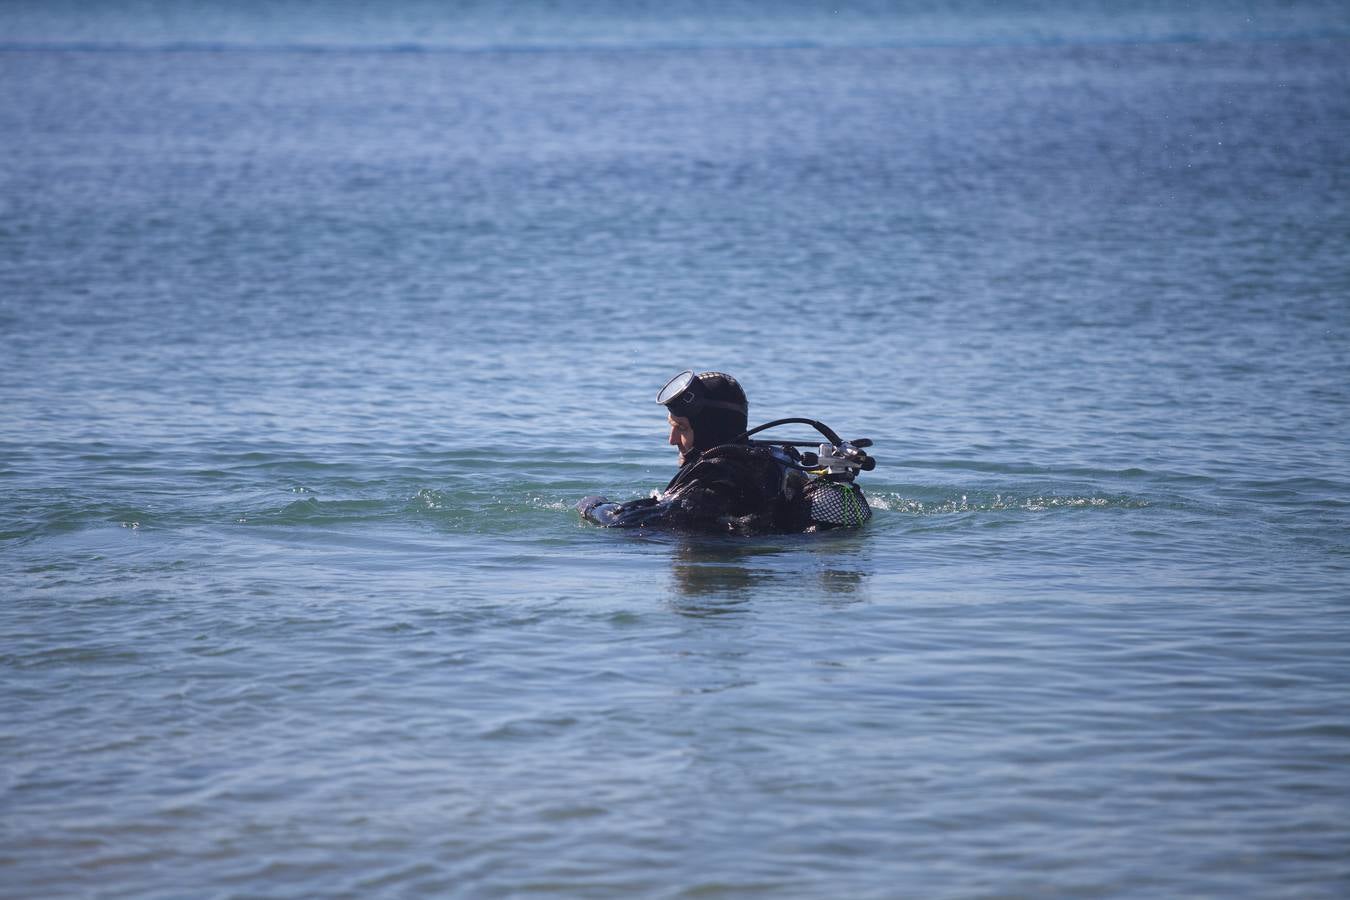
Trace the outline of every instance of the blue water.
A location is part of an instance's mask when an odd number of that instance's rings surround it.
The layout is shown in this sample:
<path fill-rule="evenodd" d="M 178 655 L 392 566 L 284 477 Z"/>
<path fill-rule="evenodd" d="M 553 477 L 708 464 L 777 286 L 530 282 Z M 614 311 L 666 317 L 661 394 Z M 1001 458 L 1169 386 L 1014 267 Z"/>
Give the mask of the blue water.
<path fill-rule="evenodd" d="M 451 896 L 874 897 L 1110 896 L 1343 897 L 1350 887 L 1350 15 L 1340 3 L 682 3 L 442 5 L 7 2 L 0 18 L 0 891 L 14 897 Z M 618 533 L 581 525 L 571 505 L 586 493 L 627 500 L 663 485 L 675 468 L 655 390 L 684 367 L 732 371 L 750 393 L 752 421 L 803 414 L 875 443 L 879 467 L 862 479 L 876 516 L 861 532 L 745 539 Z"/>

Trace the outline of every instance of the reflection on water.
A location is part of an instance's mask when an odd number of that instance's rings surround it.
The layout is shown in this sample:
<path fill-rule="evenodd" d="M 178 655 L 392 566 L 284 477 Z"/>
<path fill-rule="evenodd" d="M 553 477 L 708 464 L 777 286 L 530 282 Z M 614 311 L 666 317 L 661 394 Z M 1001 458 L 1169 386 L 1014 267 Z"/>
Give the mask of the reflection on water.
<path fill-rule="evenodd" d="M 680 535 L 671 546 L 671 572 L 676 611 L 691 616 L 714 616 L 737 612 L 754 596 L 790 596 L 797 592 L 817 598 L 861 600 L 870 571 L 864 551 L 865 539 L 859 532 L 738 539 L 722 537 Z"/>

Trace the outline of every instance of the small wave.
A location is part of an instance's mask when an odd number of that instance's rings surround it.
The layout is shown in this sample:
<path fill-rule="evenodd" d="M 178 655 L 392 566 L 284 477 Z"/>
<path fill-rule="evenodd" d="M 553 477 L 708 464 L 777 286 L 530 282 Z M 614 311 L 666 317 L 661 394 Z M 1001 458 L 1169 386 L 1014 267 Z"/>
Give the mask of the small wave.
<path fill-rule="evenodd" d="M 405 514 L 439 529 L 476 532 L 489 531 L 513 531 L 536 528 L 540 523 L 535 513 L 546 511 L 552 514 L 570 509 L 570 503 L 562 499 L 555 500 L 536 495 L 523 495 L 510 490 L 490 489 L 462 490 L 446 490 L 425 488 L 419 490 L 404 502 L 402 508 Z"/>
<path fill-rule="evenodd" d="M 576 500 L 557 499 L 553 500 L 549 500 L 536 496 L 528 498 L 529 504 L 535 508 L 543 510 L 556 511 L 570 511 L 575 509 L 576 504 Z"/>
<path fill-rule="evenodd" d="M 50 497 L 24 497 L 5 510 L 5 519 L 0 522 L 0 541 L 26 542 L 38 539 L 77 532 L 86 529 L 113 526 L 133 531 L 138 531 L 162 524 L 169 515 L 162 509 L 153 509 L 147 505 L 111 502 L 71 493 Z"/>
<path fill-rule="evenodd" d="M 322 522 L 327 523 L 364 521 L 387 518 L 396 512 L 386 500 L 335 500 L 323 501 L 313 496 L 287 503 L 279 509 L 267 510 L 242 516 L 236 520 L 240 524 L 284 525 Z"/>

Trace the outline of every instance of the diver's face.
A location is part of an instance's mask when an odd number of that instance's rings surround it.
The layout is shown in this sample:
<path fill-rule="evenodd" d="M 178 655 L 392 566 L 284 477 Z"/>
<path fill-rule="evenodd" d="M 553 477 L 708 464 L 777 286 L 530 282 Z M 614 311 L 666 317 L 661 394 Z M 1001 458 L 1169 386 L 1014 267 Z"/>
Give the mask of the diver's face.
<path fill-rule="evenodd" d="M 682 465 L 687 457 L 693 450 L 695 443 L 694 431 L 688 418 L 668 415 L 668 424 L 670 428 L 670 433 L 668 443 L 673 446 L 677 447 L 680 453 L 679 460 Z"/>

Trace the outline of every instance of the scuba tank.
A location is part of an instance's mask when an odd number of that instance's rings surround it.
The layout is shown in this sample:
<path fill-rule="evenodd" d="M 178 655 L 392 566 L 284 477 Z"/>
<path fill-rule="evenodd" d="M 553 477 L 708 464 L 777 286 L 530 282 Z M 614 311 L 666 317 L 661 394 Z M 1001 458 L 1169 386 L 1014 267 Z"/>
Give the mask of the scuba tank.
<path fill-rule="evenodd" d="M 786 418 L 772 421 L 748 430 L 737 439 L 753 446 L 768 446 L 780 451 L 776 455 L 780 464 L 804 473 L 808 479 L 800 494 L 800 502 L 805 505 L 807 517 L 813 524 L 823 527 L 859 527 L 872 518 L 872 512 L 860 487 L 853 483 L 860 471 L 872 471 L 876 460 L 863 451 L 872 445 L 871 439 L 843 440 L 832 430 L 819 421 L 803 418 Z M 750 436 L 784 424 L 807 424 L 820 432 L 829 442 L 820 444 L 787 441 L 749 440 Z M 800 452 L 797 447 L 816 447 L 815 452 Z"/>
<path fill-rule="evenodd" d="M 853 464 L 839 448 L 821 444 L 817 458 L 824 466 L 813 471 L 819 473 L 809 481 L 803 491 L 803 500 L 809 504 L 809 518 L 817 524 L 858 527 L 870 520 L 872 513 L 861 488 L 852 482 L 857 469 L 843 468 Z"/>

